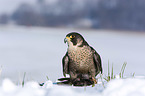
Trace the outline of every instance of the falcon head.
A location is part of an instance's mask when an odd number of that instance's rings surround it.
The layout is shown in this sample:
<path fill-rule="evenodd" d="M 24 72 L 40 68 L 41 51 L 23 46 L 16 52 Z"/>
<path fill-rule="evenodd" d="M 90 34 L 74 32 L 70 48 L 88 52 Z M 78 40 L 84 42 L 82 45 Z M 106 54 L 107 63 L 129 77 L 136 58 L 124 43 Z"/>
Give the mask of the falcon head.
<path fill-rule="evenodd" d="M 82 47 L 84 45 L 88 45 L 86 41 L 84 40 L 83 36 L 76 32 L 72 32 L 68 34 L 67 34 L 64 40 L 65 44 L 67 41 L 68 46 L 73 46 Z"/>

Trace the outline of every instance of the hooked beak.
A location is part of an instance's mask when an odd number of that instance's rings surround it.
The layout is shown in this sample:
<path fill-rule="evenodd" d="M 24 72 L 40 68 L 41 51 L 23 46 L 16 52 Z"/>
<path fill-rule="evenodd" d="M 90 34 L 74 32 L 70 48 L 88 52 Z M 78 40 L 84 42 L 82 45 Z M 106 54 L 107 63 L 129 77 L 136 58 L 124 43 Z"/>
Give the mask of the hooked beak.
<path fill-rule="evenodd" d="M 64 40 L 64 44 L 65 43 L 68 41 L 70 41 L 70 37 L 66 37 Z"/>

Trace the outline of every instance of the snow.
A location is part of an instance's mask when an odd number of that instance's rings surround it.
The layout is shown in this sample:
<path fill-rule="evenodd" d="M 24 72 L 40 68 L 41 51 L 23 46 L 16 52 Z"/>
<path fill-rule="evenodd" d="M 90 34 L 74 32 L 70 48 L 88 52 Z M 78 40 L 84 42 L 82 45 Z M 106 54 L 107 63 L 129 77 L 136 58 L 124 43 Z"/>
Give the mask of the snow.
<path fill-rule="evenodd" d="M 128 79 L 120 79 L 114 80 L 108 83 L 107 88 L 104 90 L 103 95 L 106 96 L 145 96 L 145 90 L 144 92 L 145 88 L 145 79 L 138 79 L 134 78 L 130 78 Z"/>
<path fill-rule="evenodd" d="M 145 47 L 144 43 L 145 41 L 145 33 L 130 32 L 126 32 L 107 30 L 76 29 L 70 28 L 47 28 L 35 27 L 13 26 L 0 26 L 0 67 L 1 72 L 0 77 L 0 96 L 55 96 L 57 95 L 62 96 L 66 96 L 70 95 L 75 96 L 118 96 L 144 96 L 145 94 L 143 90 L 145 89 L 145 81 L 144 74 L 145 76 L 144 67 L 145 61 L 144 57 L 145 57 L 144 51 Z M 55 82 L 58 78 L 62 77 L 62 66 L 61 62 L 62 58 L 66 52 L 67 46 L 63 41 L 66 34 L 72 31 L 76 31 L 82 34 L 88 42 L 101 56 L 103 63 L 103 71 L 104 77 L 107 73 L 108 59 L 111 65 L 113 62 L 114 74 L 118 74 L 120 72 L 122 64 L 126 61 L 127 62 L 127 66 L 125 70 L 125 76 L 130 77 L 132 73 L 136 72 L 135 73 L 136 78 L 121 79 L 117 79 L 112 81 L 107 84 L 105 90 L 100 82 L 94 87 L 81 87 L 63 86 L 59 86 L 51 82 Z M 25 81 L 25 85 L 23 88 L 21 85 L 23 78 L 25 72 L 26 72 Z M 44 81 L 44 86 L 40 87 L 38 83 L 43 83 Z M 49 80 L 46 79 L 48 75 Z M 4 79 L 8 77 L 10 79 Z"/>
<path fill-rule="evenodd" d="M 5 79 L 2 84 L 2 88 L 4 92 L 12 92 L 16 90 L 16 85 L 12 83 L 9 79 Z"/>
<path fill-rule="evenodd" d="M 30 81 L 26 83 L 24 87 L 23 87 L 20 85 L 16 85 L 9 79 L 4 79 L 2 85 L 1 87 L 0 85 L 0 96 L 145 96 L 145 79 L 132 78 L 128 78 L 126 79 L 116 79 L 109 82 L 106 87 L 103 91 L 99 91 L 97 88 L 98 85 L 97 85 L 94 87 L 81 87 L 65 86 L 52 84 L 52 81 L 46 81 L 45 85 L 45 87 L 43 87 L 39 86 L 37 82 L 33 81 L 30 82 Z M 46 86 L 50 86 L 48 87 L 46 87 Z"/>
<path fill-rule="evenodd" d="M 53 82 L 49 80 L 50 81 L 46 81 L 42 87 L 43 88 L 51 88 L 53 86 Z"/>

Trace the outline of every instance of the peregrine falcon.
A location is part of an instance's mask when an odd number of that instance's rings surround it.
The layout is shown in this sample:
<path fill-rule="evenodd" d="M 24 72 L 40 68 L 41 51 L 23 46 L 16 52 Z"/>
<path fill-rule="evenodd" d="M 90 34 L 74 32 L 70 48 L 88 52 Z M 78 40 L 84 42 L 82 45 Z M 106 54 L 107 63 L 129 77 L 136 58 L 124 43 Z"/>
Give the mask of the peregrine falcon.
<path fill-rule="evenodd" d="M 62 60 L 63 68 L 63 74 L 65 78 L 67 73 L 68 74 L 70 75 L 70 79 L 72 83 L 73 84 L 74 84 L 82 78 L 88 78 L 93 81 L 93 84 L 96 84 L 97 82 L 95 77 L 101 72 L 102 75 L 102 67 L 100 55 L 90 46 L 89 45 L 85 40 L 83 37 L 83 36 L 76 32 L 72 32 L 68 34 L 67 34 L 64 40 L 65 44 L 67 41 L 68 48 L 66 53 Z"/>

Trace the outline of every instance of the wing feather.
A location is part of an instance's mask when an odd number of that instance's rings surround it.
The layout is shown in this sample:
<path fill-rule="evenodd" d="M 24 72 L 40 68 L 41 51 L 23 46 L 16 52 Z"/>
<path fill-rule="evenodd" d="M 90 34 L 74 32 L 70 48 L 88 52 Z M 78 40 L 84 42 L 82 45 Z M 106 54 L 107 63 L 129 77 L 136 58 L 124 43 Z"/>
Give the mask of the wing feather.
<path fill-rule="evenodd" d="M 91 47 L 91 48 L 93 52 L 93 56 L 94 62 L 96 69 L 96 75 L 100 73 L 101 71 L 101 75 L 103 70 L 102 69 L 102 64 L 100 55 Z"/>
<path fill-rule="evenodd" d="M 63 68 L 63 74 L 65 78 L 67 73 L 68 75 L 69 73 L 69 60 L 68 53 L 66 53 L 62 60 Z"/>

